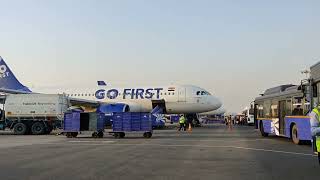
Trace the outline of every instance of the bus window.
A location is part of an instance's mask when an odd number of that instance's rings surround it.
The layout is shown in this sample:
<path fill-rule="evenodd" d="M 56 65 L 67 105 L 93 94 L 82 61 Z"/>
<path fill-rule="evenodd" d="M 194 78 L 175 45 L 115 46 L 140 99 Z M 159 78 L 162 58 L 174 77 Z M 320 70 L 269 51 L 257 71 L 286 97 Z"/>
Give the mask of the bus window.
<path fill-rule="evenodd" d="M 263 112 L 264 118 L 270 118 L 271 117 L 270 112 L 271 108 L 270 110 L 271 106 L 271 101 L 268 101 L 266 100 L 263 105 Z"/>
<path fill-rule="evenodd" d="M 304 104 L 304 109 L 303 107 L 304 111 L 304 115 L 307 115 L 311 109 L 311 103 L 308 101 L 307 100 Z"/>
<path fill-rule="evenodd" d="M 263 111 L 263 105 L 259 104 L 257 104 L 257 113 L 256 111 L 257 115 L 257 118 L 264 118 Z"/>
<path fill-rule="evenodd" d="M 291 99 L 289 100 L 287 100 L 286 103 L 286 116 L 291 116 L 292 114 L 292 103 Z"/>
<path fill-rule="evenodd" d="M 271 107 L 271 117 L 274 118 L 278 118 L 278 105 L 277 104 L 273 104 Z"/>
<path fill-rule="evenodd" d="M 293 98 L 293 102 L 292 106 L 293 108 L 292 115 L 295 116 L 302 116 L 304 115 L 303 110 L 302 97 L 295 97 Z"/>

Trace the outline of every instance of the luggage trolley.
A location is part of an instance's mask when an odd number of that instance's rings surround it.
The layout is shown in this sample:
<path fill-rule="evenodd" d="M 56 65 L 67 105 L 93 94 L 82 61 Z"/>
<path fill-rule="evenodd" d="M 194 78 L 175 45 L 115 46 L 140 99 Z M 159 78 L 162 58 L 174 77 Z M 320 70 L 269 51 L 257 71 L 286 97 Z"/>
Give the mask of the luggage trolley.
<path fill-rule="evenodd" d="M 65 133 L 68 138 L 77 137 L 79 133 L 79 132 L 86 131 L 93 131 L 92 136 L 92 137 L 97 138 L 102 138 L 104 135 L 105 121 L 104 123 L 105 118 L 104 114 L 100 113 L 94 113 L 74 112 L 69 112 L 64 114 L 64 135 Z"/>
<path fill-rule="evenodd" d="M 143 137 L 146 138 L 151 138 L 153 133 L 152 126 L 152 121 L 151 114 L 149 113 L 126 112 L 122 112 L 120 113 L 113 113 L 112 120 L 112 132 L 108 132 L 111 134 L 116 138 L 124 138 L 126 134 L 126 133 L 139 132 L 143 132 Z"/>

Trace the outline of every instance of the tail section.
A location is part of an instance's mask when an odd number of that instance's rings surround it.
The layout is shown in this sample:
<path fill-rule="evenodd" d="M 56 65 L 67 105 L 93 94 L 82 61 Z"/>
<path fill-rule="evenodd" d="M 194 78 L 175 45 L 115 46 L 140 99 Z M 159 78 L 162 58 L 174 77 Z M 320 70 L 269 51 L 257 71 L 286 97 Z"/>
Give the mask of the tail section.
<path fill-rule="evenodd" d="M 31 90 L 25 86 L 20 83 L 10 69 L 3 59 L 2 59 L 0 55 L 0 88 L 2 89 L 18 91 L 25 92 L 31 92 Z"/>

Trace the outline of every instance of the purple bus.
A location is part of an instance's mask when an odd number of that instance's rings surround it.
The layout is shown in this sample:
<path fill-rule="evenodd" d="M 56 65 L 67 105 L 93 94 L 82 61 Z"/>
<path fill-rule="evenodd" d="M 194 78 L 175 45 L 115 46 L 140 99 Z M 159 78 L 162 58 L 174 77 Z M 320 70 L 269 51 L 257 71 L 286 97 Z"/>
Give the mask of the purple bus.
<path fill-rule="evenodd" d="M 311 108 L 311 103 L 307 100 L 308 94 L 307 85 L 302 85 L 298 86 L 289 84 L 291 85 L 284 85 L 272 88 L 266 90 L 264 94 L 259 97 L 255 99 L 255 114 L 254 112 L 257 127 L 260 131 L 262 136 L 267 137 L 265 136 L 272 135 L 286 137 L 292 139 L 293 143 L 300 144 L 305 141 L 309 141 L 312 139 L 311 134 L 310 121 L 310 117 L 307 116 Z"/>

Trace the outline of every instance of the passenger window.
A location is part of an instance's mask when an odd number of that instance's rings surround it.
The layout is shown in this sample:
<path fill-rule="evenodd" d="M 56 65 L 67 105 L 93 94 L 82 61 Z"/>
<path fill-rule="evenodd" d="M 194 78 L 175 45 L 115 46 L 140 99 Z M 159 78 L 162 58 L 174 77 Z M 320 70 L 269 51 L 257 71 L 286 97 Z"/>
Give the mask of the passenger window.
<path fill-rule="evenodd" d="M 294 98 L 293 99 L 293 108 L 292 115 L 295 116 L 302 116 L 304 115 L 303 110 L 302 98 L 303 99 L 302 97 L 296 97 Z"/>
<path fill-rule="evenodd" d="M 258 108 L 258 118 L 263 118 L 264 116 L 264 112 L 263 105 L 259 105 Z"/>
<path fill-rule="evenodd" d="M 270 115 L 271 105 L 271 101 L 265 101 L 263 105 L 263 112 L 264 118 L 270 118 L 271 116 Z"/>
<path fill-rule="evenodd" d="M 207 92 L 203 91 L 202 90 L 201 95 L 206 95 L 206 93 Z"/>
<path fill-rule="evenodd" d="M 197 96 L 201 95 L 201 92 L 199 91 L 197 91 Z"/>
<path fill-rule="evenodd" d="M 171 93 L 168 93 L 168 95 L 171 95 Z"/>
<path fill-rule="evenodd" d="M 166 95 L 166 93 L 163 94 Z"/>
<path fill-rule="evenodd" d="M 175 93 L 172 93 L 172 95 L 175 95 Z"/>
<path fill-rule="evenodd" d="M 286 103 L 286 114 L 287 116 L 291 116 L 292 114 L 292 101 L 291 100 L 287 100 Z"/>
<path fill-rule="evenodd" d="M 278 118 L 278 105 L 275 105 L 275 104 L 271 106 L 271 114 L 272 118 Z"/>

